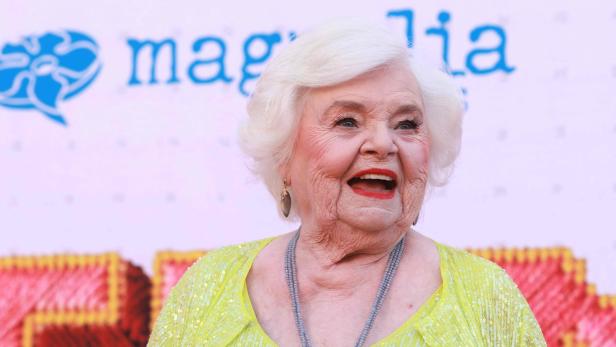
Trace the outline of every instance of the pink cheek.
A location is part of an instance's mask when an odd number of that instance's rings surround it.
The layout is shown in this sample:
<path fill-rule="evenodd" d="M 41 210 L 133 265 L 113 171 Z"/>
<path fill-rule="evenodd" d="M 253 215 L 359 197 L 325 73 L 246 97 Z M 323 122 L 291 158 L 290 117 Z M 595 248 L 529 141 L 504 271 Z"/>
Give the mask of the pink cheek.
<path fill-rule="evenodd" d="M 422 141 L 415 141 L 411 142 L 406 142 L 402 144 L 404 153 L 401 157 L 401 161 L 407 178 L 412 181 L 417 178 L 426 175 L 428 170 L 430 151 L 429 144 Z"/>
<path fill-rule="evenodd" d="M 358 151 L 357 146 L 354 141 L 344 140 L 339 140 L 337 141 L 328 141 L 325 145 L 319 146 L 314 146 L 317 152 L 314 158 L 315 161 L 321 171 L 328 176 L 338 178 L 344 175 L 357 157 Z"/>
<path fill-rule="evenodd" d="M 322 176 L 337 179 L 345 175 L 357 157 L 359 148 L 357 142 L 353 139 L 324 136 L 316 137 L 304 142 L 302 150 L 305 154 L 304 158 L 307 162 L 306 164 L 312 172 Z"/>

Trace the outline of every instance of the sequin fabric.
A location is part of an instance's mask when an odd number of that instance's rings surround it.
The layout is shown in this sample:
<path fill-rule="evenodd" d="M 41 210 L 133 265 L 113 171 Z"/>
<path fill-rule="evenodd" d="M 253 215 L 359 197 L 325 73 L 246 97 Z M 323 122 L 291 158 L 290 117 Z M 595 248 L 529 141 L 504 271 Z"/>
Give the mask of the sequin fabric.
<path fill-rule="evenodd" d="M 500 267 L 489 261 L 460 250 L 437 244 L 440 257 L 440 267 L 443 284 L 406 322 L 390 335 L 373 345 L 381 347 L 390 346 L 546 346 L 542 333 L 526 301 L 514 283 Z M 257 320 L 251 305 L 246 286 L 246 277 L 256 256 L 272 239 L 268 239 L 224 248 L 210 252 L 190 267 L 172 291 L 159 316 L 147 346 L 277 346 L 264 332 Z"/>

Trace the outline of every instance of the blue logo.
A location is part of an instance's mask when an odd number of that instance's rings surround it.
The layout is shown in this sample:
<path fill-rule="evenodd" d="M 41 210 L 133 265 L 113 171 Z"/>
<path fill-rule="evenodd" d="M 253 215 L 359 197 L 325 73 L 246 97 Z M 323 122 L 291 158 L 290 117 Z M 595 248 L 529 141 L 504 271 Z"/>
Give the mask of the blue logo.
<path fill-rule="evenodd" d="M 65 120 L 59 109 L 60 103 L 80 93 L 95 79 L 101 68 L 101 64 L 98 58 L 99 47 L 93 39 L 82 33 L 71 31 L 47 32 L 39 36 L 27 36 L 19 44 L 5 44 L 0 52 L 0 105 L 11 108 L 28 109 L 36 109 L 54 121 L 66 125 Z"/>

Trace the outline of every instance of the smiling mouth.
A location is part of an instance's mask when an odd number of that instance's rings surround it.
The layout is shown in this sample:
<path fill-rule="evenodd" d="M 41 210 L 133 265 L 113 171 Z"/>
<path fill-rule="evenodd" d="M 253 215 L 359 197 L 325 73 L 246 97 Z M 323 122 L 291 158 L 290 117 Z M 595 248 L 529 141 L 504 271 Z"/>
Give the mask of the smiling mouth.
<path fill-rule="evenodd" d="M 368 169 L 370 170 L 365 170 L 358 173 L 347 182 L 354 192 L 360 195 L 366 196 L 379 199 L 390 199 L 394 197 L 397 184 L 397 179 L 396 175 L 393 171 L 382 169 Z"/>

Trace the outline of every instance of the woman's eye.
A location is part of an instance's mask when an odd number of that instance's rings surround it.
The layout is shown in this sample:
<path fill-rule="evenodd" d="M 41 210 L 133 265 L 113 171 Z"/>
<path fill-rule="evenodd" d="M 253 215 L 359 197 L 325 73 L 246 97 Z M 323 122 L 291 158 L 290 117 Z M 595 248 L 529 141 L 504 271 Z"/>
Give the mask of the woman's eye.
<path fill-rule="evenodd" d="M 412 120 L 404 120 L 397 124 L 396 129 L 407 130 L 413 130 L 418 128 L 418 124 L 416 121 Z"/>
<path fill-rule="evenodd" d="M 347 127 L 357 127 L 357 122 L 355 119 L 346 117 L 348 118 L 343 118 L 338 120 L 335 124 L 338 126 Z"/>

